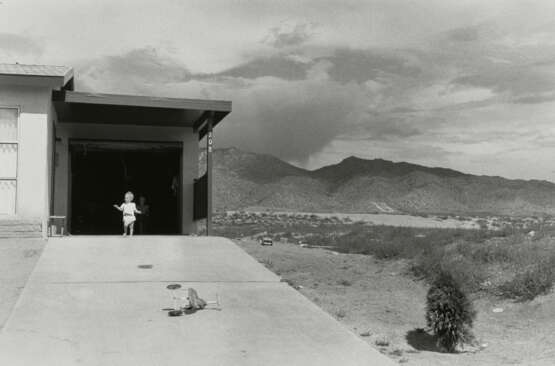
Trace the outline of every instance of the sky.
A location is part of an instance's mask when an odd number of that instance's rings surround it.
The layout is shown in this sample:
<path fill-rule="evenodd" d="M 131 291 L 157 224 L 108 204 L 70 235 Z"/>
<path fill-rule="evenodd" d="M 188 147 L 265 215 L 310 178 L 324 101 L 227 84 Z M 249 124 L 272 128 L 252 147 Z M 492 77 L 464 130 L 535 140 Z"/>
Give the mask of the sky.
<path fill-rule="evenodd" d="M 347 0 L 273 1 L 221 0 L 93 1 L 73 0 L 0 0 L 0 62 L 67 65 L 75 68 L 76 90 L 193 98 L 227 99 L 233 101 L 233 112 L 215 129 L 215 144 L 219 147 L 234 146 L 251 151 L 271 154 L 308 169 L 335 163 L 351 155 L 451 168 L 474 174 L 497 175 L 513 178 L 555 180 L 555 1 L 499 0 Z"/>

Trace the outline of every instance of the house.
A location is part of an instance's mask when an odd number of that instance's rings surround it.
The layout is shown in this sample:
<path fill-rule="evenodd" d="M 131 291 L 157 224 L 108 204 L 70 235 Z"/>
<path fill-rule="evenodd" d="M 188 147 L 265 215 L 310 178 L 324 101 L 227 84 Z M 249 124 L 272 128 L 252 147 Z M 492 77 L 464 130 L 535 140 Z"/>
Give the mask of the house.
<path fill-rule="evenodd" d="M 121 214 L 112 205 L 122 203 L 124 192 L 133 191 L 136 203 L 142 200 L 151 208 L 148 217 L 141 218 L 145 234 L 196 234 L 197 220 L 207 219 L 207 231 L 211 230 L 211 180 L 212 130 L 231 110 L 231 101 L 167 98 L 131 95 L 98 94 L 74 91 L 74 72 L 70 67 L 11 64 L 0 64 L 0 236 L 46 236 L 50 234 L 98 234 L 117 234 L 121 232 Z M 201 139 L 207 143 L 207 171 L 203 177 L 198 177 L 198 162 Z"/>

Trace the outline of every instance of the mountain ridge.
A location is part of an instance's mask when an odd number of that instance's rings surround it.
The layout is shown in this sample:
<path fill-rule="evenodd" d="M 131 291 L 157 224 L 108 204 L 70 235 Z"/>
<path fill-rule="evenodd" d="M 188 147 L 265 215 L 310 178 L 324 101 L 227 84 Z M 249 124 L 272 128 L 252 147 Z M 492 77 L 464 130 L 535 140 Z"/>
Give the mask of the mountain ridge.
<path fill-rule="evenodd" d="M 430 167 L 404 162 L 394 162 L 382 159 L 366 159 L 350 156 L 337 163 L 313 170 L 300 168 L 271 155 L 244 151 L 236 148 L 214 149 L 214 206 L 217 211 L 245 209 L 254 207 L 278 210 L 321 212 L 368 213 L 384 212 L 413 213 L 474 214 L 531 215 L 555 214 L 555 183 L 543 180 L 510 179 L 498 176 L 474 175 L 440 167 Z M 200 165 L 201 174 L 205 166 L 205 151 L 201 151 Z"/>

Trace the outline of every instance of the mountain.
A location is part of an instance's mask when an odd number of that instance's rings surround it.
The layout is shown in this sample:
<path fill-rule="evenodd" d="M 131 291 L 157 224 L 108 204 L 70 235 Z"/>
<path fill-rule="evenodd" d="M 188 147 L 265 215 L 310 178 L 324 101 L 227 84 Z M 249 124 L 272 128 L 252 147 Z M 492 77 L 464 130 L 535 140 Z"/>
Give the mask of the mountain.
<path fill-rule="evenodd" d="M 214 206 L 217 211 L 260 208 L 315 212 L 350 212 L 365 213 L 388 212 L 423 213 L 530 215 L 555 214 L 555 184 L 547 181 L 528 180 L 512 180 L 499 177 L 471 175 L 445 168 L 435 168 L 402 162 L 393 162 L 381 159 L 368 160 L 355 157 L 347 158 L 337 164 L 327 166 L 311 171 L 296 167 L 272 156 L 243 151 L 236 148 L 214 150 Z M 201 154 L 201 172 L 205 166 L 205 155 Z"/>

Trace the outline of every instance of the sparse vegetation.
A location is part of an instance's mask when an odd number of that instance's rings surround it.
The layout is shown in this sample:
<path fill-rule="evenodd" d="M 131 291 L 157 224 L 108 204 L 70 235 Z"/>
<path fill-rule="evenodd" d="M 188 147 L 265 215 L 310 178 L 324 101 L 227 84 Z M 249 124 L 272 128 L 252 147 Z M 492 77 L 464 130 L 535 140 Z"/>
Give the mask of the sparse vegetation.
<path fill-rule="evenodd" d="M 370 255 L 383 260 L 408 260 L 412 274 L 430 282 L 442 271 L 448 271 L 458 283 L 462 284 L 464 290 L 471 294 L 480 292 L 517 300 L 529 300 L 539 295 L 549 292 L 555 280 L 555 249 L 552 239 L 555 235 L 554 219 L 537 217 L 515 218 L 486 216 L 477 220 L 484 229 L 477 230 L 459 229 L 437 229 L 384 226 L 377 226 L 361 222 L 355 222 L 347 218 L 327 217 L 323 218 L 315 215 L 302 214 L 240 213 L 236 212 L 229 215 L 219 216 L 216 221 L 217 234 L 234 238 L 270 236 L 275 242 L 302 244 L 305 248 L 322 247 L 339 252 Z M 339 279 L 338 284 L 345 287 L 352 285 L 349 279 Z M 264 263 L 270 269 L 272 263 Z M 472 220 L 467 217 L 460 217 L 465 220 Z M 495 230 L 485 229 L 493 226 Z"/>
<path fill-rule="evenodd" d="M 385 347 L 389 346 L 390 342 L 387 338 L 383 337 L 379 337 L 379 338 L 375 340 L 376 347 L 377 346 L 381 347 Z"/>
<path fill-rule="evenodd" d="M 499 290 L 502 296 L 522 301 L 531 300 L 537 296 L 546 294 L 552 289 L 555 278 L 555 255 L 547 260 L 541 261 L 525 271 L 517 274 L 510 280 L 505 282 L 499 286 Z"/>
<path fill-rule="evenodd" d="M 538 272 L 549 274 L 548 268 L 555 268 L 551 258 L 555 252 L 555 234 L 552 221 L 539 218 L 526 218 L 484 217 L 487 221 L 497 223 L 497 230 L 467 230 L 423 229 L 374 226 L 341 218 L 333 223 L 305 215 L 265 215 L 246 214 L 222 218 L 216 230 L 226 231 L 226 225 L 239 233 L 242 226 L 247 226 L 252 233 L 249 237 L 239 236 L 238 244 L 259 260 L 271 259 L 273 271 L 282 277 L 301 293 L 359 335 L 364 340 L 401 363 L 434 364 L 438 357 L 437 338 L 425 330 L 425 318 L 418 309 L 425 309 L 428 287 L 440 269 L 447 270 L 480 313 L 475 322 L 476 341 L 463 349 L 464 356 L 448 356 L 453 365 L 471 364 L 480 365 L 499 364 L 508 361 L 524 364 L 536 355 L 544 361 L 543 355 L 548 354 L 554 347 L 552 322 L 546 321 L 554 316 L 553 293 L 532 304 L 513 302 L 512 299 L 523 300 L 548 292 L 549 285 L 528 285 L 539 277 Z M 254 237 L 262 236 L 281 236 L 282 240 L 271 247 L 260 246 Z M 245 224 L 239 221 L 248 216 L 257 223 Z M 387 251 L 387 243 L 396 243 L 392 251 Z M 549 275 L 537 283 L 549 283 Z M 460 217 L 461 220 L 476 220 L 476 217 Z M 386 253 L 378 258 L 378 248 Z M 545 265 L 537 266 L 540 261 L 545 261 Z M 488 349 L 488 343 L 497 345 Z M 401 358 L 396 350 L 402 350 Z M 345 280 L 353 285 L 347 287 Z"/>
<path fill-rule="evenodd" d="M 343 286 L 347 287 L 352 285 L 352 282 L 348 280 L 344 279 L 341 280 L 337 283 Z"/>
<path fill-rule="evenodd" d="M 339 309 L 335 312 L 335 316 L 340 319 L 345 317 L 346 315 L 346 311 L 343 309 Z"/>
<path fill-rule="evenodd" d="M 449 352 L 454 352 L 457 346 L 471 341 L 473 337 L 471 329 L 476 315 L 471 302 L 451 274 L 447 272 L 440 272 L 433 282 L 428 292 L 427 297 L 426 319 L 428 327 L 432 329 L 437 338 L 437 342 L 440 349 Z"/>

